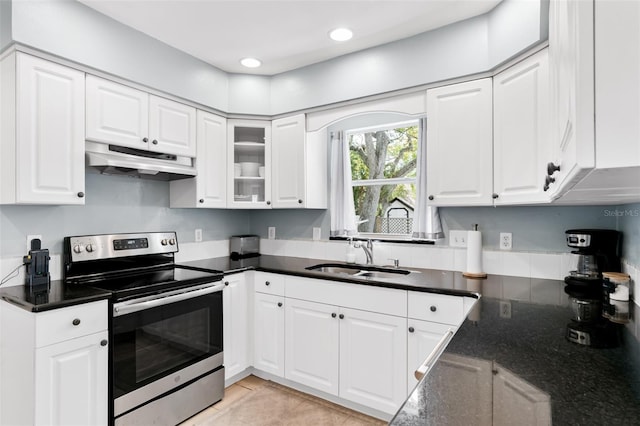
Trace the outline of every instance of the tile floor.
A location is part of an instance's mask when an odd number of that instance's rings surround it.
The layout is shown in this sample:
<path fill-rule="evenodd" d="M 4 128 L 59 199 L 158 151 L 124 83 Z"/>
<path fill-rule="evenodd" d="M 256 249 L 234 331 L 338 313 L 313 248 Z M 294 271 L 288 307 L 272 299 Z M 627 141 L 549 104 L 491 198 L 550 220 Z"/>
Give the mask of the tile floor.
<path fill-rule="evenodd" d="M 226 388 L 223 400 L 184 422 L 179 426 L 242 426 L 293 425 L 326 426 L 381 426 L 387 423 L 315 397 L 269 381 L 263 380 L 254 376 L 250 376 Z"/>

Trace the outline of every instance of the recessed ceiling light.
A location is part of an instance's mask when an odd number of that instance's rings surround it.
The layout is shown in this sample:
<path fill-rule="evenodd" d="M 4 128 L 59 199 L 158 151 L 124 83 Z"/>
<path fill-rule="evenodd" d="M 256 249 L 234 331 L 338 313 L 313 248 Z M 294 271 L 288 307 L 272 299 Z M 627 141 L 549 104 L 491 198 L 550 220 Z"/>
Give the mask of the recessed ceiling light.
<path fill-rule="evenodd" d="M 239 62 L 244 66 L 250 68 L 256 68 L 261 66 L 261 61 L 257 59 L 253 58 L 244 58 Z"/>
<path fill-rule="evenodd" d="M 332 40 L 337 41 L 346 41 L 352 38 L 353 34 L 354 33 L 350 30 L 346 28 L 339 28 L 332 30 L 329 34 L 329 36 Z"/>

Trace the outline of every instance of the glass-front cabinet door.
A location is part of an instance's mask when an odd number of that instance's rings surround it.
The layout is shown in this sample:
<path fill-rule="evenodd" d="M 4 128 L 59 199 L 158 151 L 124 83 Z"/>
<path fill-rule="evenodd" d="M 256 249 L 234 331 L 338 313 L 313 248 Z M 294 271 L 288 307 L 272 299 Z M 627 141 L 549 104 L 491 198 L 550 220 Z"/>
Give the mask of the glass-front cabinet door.
<path fill-rule="evenodd" d="M 228 126 L 229 148 L 228 153 L 229 159 L 228 198 L 228 206 L 232 208 L 271 208 L 271 125 L 270 121 L 244 120 L 228 120 Z"/>

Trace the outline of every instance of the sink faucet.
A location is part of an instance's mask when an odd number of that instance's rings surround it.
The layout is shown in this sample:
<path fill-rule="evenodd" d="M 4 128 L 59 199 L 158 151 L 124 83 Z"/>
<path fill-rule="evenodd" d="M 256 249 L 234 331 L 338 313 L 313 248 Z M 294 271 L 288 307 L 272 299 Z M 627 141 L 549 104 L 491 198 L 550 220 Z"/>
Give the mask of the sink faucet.
<path fill-rule="evenodd" d="M 356 248 L 360 247 L 364 250 L 366 257 L 366 264 L 368 265 L 373 264 L 373 243 L 371 239 L 366 240 L 366 245 L 362 244 L 359 242 L 353 243 Z"/>

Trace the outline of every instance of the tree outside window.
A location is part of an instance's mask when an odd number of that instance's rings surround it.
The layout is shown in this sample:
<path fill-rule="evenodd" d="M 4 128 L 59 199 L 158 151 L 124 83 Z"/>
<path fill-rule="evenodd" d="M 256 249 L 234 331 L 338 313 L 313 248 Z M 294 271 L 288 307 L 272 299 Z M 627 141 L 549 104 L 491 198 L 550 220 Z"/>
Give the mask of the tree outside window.
<path fill-rule="evenodd" d="M 418 139 L 418 123 L 413 121 L 393 124 L 384 127 L 354 130 L 346 132 L 349 147 L 352 176 L 352 183 L 355 208 L 358 219 L 358 232 L 363 233 L 411 234 L 413 212 L 416 201 L 416 174 Z"/>

